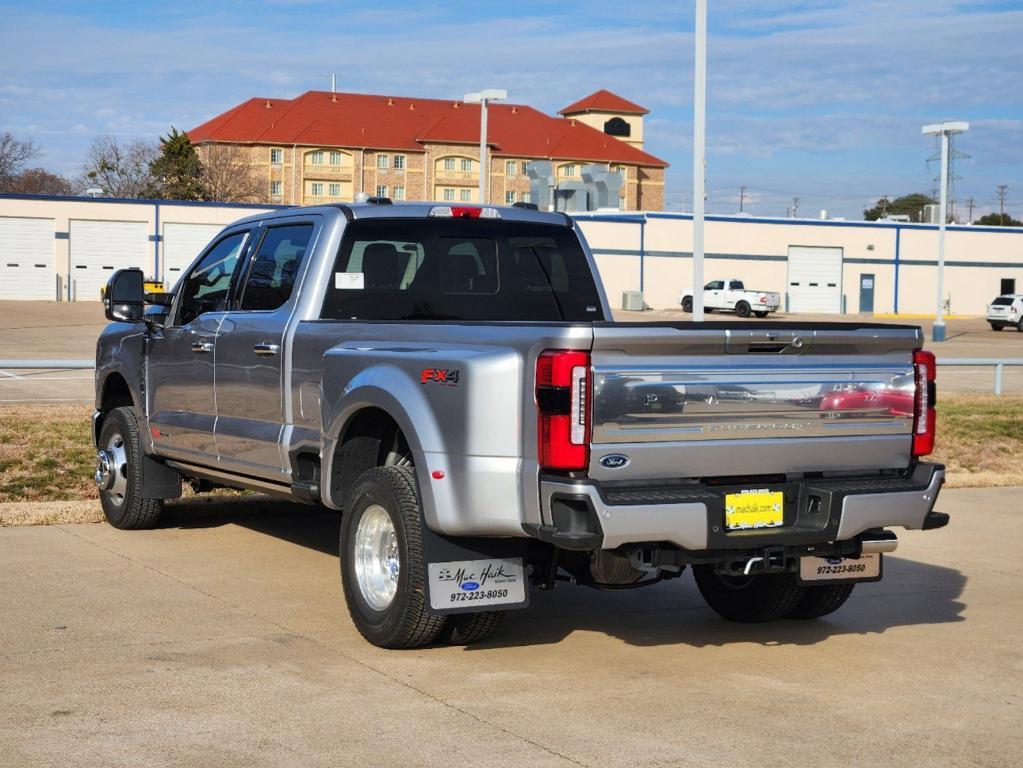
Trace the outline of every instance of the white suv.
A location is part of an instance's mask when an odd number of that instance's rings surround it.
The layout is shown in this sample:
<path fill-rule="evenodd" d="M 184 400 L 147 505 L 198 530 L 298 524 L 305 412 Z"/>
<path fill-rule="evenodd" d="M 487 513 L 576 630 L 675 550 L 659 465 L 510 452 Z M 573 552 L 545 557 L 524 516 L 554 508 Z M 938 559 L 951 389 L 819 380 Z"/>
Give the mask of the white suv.
<path fill-rule="evenodd" d="M 1023 332 L 1023 294 L 1009 294 L 997 297 L 987 308 L 986 318 L 992 329 L 1000 332 L 1005 326 L 1015 326 L 1017 330 Z"/>

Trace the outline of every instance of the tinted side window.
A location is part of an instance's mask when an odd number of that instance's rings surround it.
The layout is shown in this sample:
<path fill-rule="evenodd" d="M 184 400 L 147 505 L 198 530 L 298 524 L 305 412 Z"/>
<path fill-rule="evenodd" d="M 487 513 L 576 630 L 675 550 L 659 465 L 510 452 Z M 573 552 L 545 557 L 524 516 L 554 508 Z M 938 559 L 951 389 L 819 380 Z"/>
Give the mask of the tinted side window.
<path fill-rule="evenodd" d="M 187 325 L 202 313 L 226 309 L 226 301 L 237 262 L 248 233 L 248 231 L 231 235 L 217 242 L 188 275 L 182 281 L 179 300 L 177 325 Z"/>
<path fill-rule="evenodd" d="M 323 303 L 322 318 L 379 320 L 590 321 L 603 319 L 595 281 L 574 231 L 559 225 L 464 219 L 370 219 L 349 224 L 335 266 L 335 274 Z"/>
<path fill-rule="evenodd" d="M 723 281 L 714 281 L 705 285 L 705 290 L 723 290 Z"/>
<path fill-rule="evenodd" d="M 731 281 L 729 287 L 732 290 L 744 290 L 744 283 L 741 281 Z"/>
<path fill-rule="evenodd" d="M 290 297 L 296 281 L 299 269 L 305 256 L 313 230 L 313 224 L 296 224 L 270 228 L 264 236 L 250 264 L 242 294 L 240 310 L 273 310 L 283 305 Z"/>

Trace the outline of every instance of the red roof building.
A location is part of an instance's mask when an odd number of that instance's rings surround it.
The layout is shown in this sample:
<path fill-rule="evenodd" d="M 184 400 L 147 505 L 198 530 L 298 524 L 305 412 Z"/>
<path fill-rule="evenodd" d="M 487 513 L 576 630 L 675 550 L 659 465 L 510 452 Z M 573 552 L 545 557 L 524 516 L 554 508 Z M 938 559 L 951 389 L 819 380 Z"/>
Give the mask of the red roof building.
<path fill-rule="evenodd" d="M 394 199 L 476 202 L 479 159 L 480 106 L 459 101 L 311 91 L 292 99 L 252 98 L 187 132 L 200 151 L 231 151 L 266 187 L 266 202 L 305 204 L 351 200 L 359 190 Z M 528 106 L 501 103 L 491 104 L 488 109 L 489 203 L 529 201 L 530 183 L 524 167 L 534 160 L 551 160 L 559 179 L 578 179 L 583 166 L 596 163 L 624 173 L 622 209 L 663 209 L 663 172 L 668 163 L 642 150 L 642 119 L 647 110 L 607 91 L 599 91 L 553 117 Z"/>

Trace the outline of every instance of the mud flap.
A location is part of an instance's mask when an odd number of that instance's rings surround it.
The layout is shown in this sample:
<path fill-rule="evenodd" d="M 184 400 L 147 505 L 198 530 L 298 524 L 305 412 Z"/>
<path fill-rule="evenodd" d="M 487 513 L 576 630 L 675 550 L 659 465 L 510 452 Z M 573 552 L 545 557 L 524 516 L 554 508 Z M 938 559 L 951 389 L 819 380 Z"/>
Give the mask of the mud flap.
<path fill-rule="evenodd" d="M 427 608 L 431 613 L 448 614 L 526 608 L 529 604 L 529 575 L 526 570 L 528 539 L 450 537 L 430 531 L 423 519 L 422 530 L 424 559 L 427 565 Z"/>

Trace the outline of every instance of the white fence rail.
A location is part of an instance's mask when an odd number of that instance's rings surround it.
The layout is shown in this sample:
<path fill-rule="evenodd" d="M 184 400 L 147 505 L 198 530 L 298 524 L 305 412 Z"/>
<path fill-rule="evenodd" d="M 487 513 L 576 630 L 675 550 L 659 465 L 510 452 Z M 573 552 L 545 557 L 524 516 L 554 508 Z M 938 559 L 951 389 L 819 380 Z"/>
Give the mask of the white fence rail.
<path fill-rule="evenodd" d="M 994 378 L 993 383 L 995 396 L 1003 394 L 1003 375 L 1005 366 L 1023 366 L 1023 358 L 963 358 L 959 359 L 940 359 L 936 361 L 938 366 L 973 367 L 994 367 Z"/>

